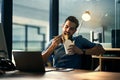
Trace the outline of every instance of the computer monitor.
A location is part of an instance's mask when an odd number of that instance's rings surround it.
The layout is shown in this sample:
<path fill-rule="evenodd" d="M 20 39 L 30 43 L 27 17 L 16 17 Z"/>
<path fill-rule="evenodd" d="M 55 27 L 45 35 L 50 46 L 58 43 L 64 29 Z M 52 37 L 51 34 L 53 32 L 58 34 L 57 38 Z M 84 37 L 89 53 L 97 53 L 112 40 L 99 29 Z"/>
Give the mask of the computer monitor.
<path fill-rule="evenodd" d="M 0 58 L 8 58 L 8 54 L 6 42 L 4 34 L 4 32 L 1 22 L 0 24 Z"/>
<path fill-rule="evenodd" d="M 111 36 L 112 42 L 112 48 L 120 48 L 120 29 L 115 29 L 117 30 L 112 30 L 112 38 Z"/>

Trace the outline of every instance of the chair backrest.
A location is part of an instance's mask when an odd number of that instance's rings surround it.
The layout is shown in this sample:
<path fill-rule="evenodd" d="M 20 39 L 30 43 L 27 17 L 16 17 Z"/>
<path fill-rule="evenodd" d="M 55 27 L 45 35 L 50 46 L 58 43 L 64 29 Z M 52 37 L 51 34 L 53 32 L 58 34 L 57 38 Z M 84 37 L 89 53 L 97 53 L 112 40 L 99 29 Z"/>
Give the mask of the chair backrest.
<path fill-rule="evenodd" d="M 82 60 L 81 66 L 82 64 L 82 69 L 89 70 L 93 69 L 92 68 L 92 56 L 90 55 L 82 55 L 81 59 L 82 57 L 81 61 Z"/>

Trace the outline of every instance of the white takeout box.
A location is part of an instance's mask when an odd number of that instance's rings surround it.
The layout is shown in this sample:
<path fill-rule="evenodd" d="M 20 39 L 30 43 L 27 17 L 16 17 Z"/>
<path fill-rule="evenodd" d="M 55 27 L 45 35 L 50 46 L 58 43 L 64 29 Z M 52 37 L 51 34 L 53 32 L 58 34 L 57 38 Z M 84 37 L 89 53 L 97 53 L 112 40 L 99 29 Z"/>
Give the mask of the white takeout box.
<path fill-rule="evenodd" d="M 68 39 L 69 40 L 65 40 L 64 45 L 65 50 L 66 54 L 71 55 L 73 55 L 73 53 L 69 53 L 67 49 L 69 48 L 69 46 L 74 44 L 74 42 L 72 42 L 72 41 Z"/>

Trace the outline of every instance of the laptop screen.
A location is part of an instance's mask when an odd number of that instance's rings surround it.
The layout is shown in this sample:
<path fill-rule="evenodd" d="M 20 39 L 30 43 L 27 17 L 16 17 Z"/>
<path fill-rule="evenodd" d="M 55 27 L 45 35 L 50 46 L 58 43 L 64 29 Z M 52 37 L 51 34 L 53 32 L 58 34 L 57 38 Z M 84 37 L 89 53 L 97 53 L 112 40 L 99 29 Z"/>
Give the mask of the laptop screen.
<path fill-rule="evenodd" d="M 36 51 L 13 51 L 13 55 L 15 62 L 16 68 L 21 71 L 34 72 L 45 72 L 45 68 L 41 53 L 42 52 Z"/>

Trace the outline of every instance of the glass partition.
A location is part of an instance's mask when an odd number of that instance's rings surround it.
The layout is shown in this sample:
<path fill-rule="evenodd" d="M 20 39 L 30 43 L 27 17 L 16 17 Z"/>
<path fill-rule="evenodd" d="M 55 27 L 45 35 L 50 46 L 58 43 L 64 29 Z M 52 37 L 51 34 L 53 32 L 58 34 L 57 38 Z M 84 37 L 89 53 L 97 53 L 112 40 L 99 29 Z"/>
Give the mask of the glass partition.
<path fill-rule="evenodd" d="M 113 43 L 112 45 L 112 30 L 120 29 L 120 0 L 60 0 L 59 3 L 60 7 L 59 5 L 59 33 L 61 32 L 61 27 L 64 22 L 65 18 L 71 15 L 72 15 L 78 18 L 80 23 L 80 24 L 79 28 L 80 27 L 79 31 L 78 31 L 80 35 L 82 35 L 86 38 L 92 41 L 93 42 L 100 43 L 105 47 L 112 47 Z M 83 16 L 81 15 L 87 11 L 91 12 L 90 13 L 91 19 L 88 21 L 83 21 L 81 17 Z M 117 37 L 116 34 L 115 36 Z"/>

